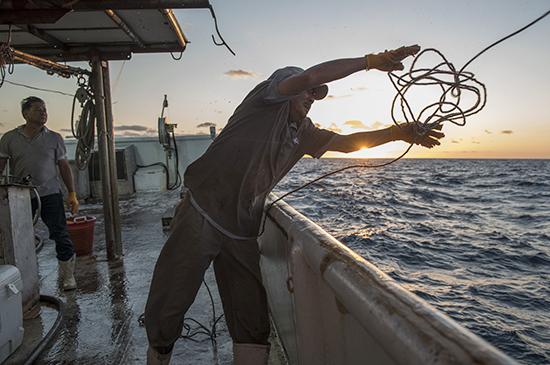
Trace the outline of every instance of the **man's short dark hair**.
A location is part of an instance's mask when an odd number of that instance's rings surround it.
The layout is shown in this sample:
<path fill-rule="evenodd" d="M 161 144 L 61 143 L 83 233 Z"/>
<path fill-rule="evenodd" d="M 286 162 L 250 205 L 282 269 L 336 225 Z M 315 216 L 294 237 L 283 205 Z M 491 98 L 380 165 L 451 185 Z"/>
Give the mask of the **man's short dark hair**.
<path fill-rule="evenodd" d="M 41 99 L 41 98 L 33 96 L 29 96 L 21 101 L 21 112 L 23 113 L 31 107 L 33 103 L 38 102 L 45 104 L 44 100 Z"/>

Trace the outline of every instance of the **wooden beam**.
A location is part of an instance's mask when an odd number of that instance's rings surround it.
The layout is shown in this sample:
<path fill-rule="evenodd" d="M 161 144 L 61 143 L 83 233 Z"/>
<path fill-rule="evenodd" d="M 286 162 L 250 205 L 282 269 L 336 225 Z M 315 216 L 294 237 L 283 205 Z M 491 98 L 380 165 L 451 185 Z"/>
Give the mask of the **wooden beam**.
<path fill-rule="evenodd" d="M 116 12 L 110 9 L 106 9 L 105 12 L 113 22 L 129 36 L 139 47 L 144 48 L 146 47 L 142 40 L 141 40 L 126 22 L 121 18 L 119 16 Z"/>

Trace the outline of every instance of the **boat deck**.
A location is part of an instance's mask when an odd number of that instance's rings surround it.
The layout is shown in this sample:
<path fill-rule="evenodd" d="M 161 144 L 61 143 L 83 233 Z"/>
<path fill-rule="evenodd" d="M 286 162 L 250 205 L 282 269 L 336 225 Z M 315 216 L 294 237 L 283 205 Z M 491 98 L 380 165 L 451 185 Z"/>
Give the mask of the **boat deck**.
<path fill-rule="evenodd" d="M 75 277 L 79 286 L 76 291 L 64 292 L 59 289 L 54 243 L 46 239 L 43 248 L 38 254 L 41 294 L 56 296 L 65 303 L 65 317 L 61 328 L 51 343 L 41 355 L 36 363 L 43 364 L 145 364 L 147 345 L 146 332 L 138 320 L 144 309 L 154 265 L 166 237 L 162 229 L 161 217 L 177 203 L 179 192 L 140 194 L 120 202 L 124 259 L 116 263 L 107 262 L 103 231 L 102 210 L 101 204 L 82 204 L 81 214 L 97 216 L 93 255 L 77 258 Z M 215 343 L 204 335 L 198 335 L 195 341 L 180 339 L 175 345 L 172 364 L 232 364 L 232 343 L 223 317 L 216 326 L 217 337 Z M 43 305 L 41 315 L 35 319 L 25 321 L 25 336 L 23 345 L 7 360 L 5 364 L 23 364 L 36 345 L 52 326 L 58 311 Z M 209 328 L 214 321 L 210 296 L 203 284 L 192 307 L 187 315 Z M 212 268 L 206 273 L 205 280 L 212 292 L 215 312 L 218 317 L 223 312 Z M 286 364 L 277 339 L 273 335 L 270 364 Z M 39 223 L 35 231 L 42 237 L 47 237 L 47 230 Z"/>

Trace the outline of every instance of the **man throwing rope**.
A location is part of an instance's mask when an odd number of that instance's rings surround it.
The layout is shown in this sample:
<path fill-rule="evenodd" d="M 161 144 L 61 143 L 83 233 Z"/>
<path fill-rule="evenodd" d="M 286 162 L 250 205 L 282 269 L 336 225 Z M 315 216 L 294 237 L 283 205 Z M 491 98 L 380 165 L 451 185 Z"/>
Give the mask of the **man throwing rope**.
<path fill-rule="evenodd" d="M 233 339 L 234 365 L 267 365 L 270 327 L 266 297 L 259 265 L 260 257 L 257 240 L 267 195 L 301 157 L 306 154 L 319 159 L 326 151 L 350 152 L 399 140 L 417 144 L 430 148 L 440 144 L 438 140 L 444 136 L 441 132 L 433 130 L 419 136 L 413 123 L 373 131 L 342 135 L 316 127 L 307 116 L 313 103 L 324 98 L 328 92 L 327 83 L 344 78 L 354 73 L 372 69 L 388 72 L 404 69 L 402 60 L 419 52 L 420 47 L 416 45 L 357 58 L 341 59 L 325 62 L 305 70 L 297 67 L 286 67 L 276 71 L 266 80 L 256 86 L 236 109 L 226 126 L 201 157 L 188 167 L 184 176 L 184 184 L 188 190 L 176 210 L 171 233 L 160 254 L 155 268 L 145 312 L 145 324 L 149 341 L 148 364 L 168 364 L 174 344 L 181 334 L 185 313 L 193 302 L 209 265 L 212 261 L 230 335 Z"/>

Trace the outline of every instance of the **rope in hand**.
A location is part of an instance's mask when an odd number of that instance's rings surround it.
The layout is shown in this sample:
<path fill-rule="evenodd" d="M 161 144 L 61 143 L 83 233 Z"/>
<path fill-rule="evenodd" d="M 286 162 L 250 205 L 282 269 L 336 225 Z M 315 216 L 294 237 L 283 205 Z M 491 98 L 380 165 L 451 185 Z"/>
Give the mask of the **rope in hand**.
<path fill-rule="evenodd" d="M 402 117 L 406 125 L 412 124 L 416 135 L 404 153 L 390 161 L 380 164 L 355 164 L 325 174 L 305 184 L 282 195 L 270 203 L 265 210 L 261 229 L 258 238 L 264 233 L 268 212 L 278 201 L 323 179 L 349 169 L 360 168 L 377 168 L 389 165 L 403 158 L 417 141 L 432 129 L 440 127 L 445 121 L 461 126 L 466 125 L 466 118 L 481 111 L 486 106 L 486 86 L 475 78 L 474 74 L 465 70 L 473 61 L 487 51 L 503 41 L 516 35 L 525 30 L 549 15 L 550 10 L 523 27 L 491 44 L 471 58 L 458 72 L 453 64 L 448 61 L 440 51 L 429 47 L 416 55 L 408 71 L 400 76 L 393 72 L 387 73 L 390 81 L 397 92 L 393 100 L 391 110 L 391 117 L 393 122 L 398 128 L 402 128 L 397 120 Z M 439 89 L 440 95 L 438 99 L 416 113 L 405 95 L 412 90 L 412 86 L 432 86 Z M 435 66 L 426 68 L 419 66 L 422 56 L 433 54 L 440 57 L 441 61 Z M 474 100 L 469 107 L 465 107 L 463 101 L 472 96 Z"/>

